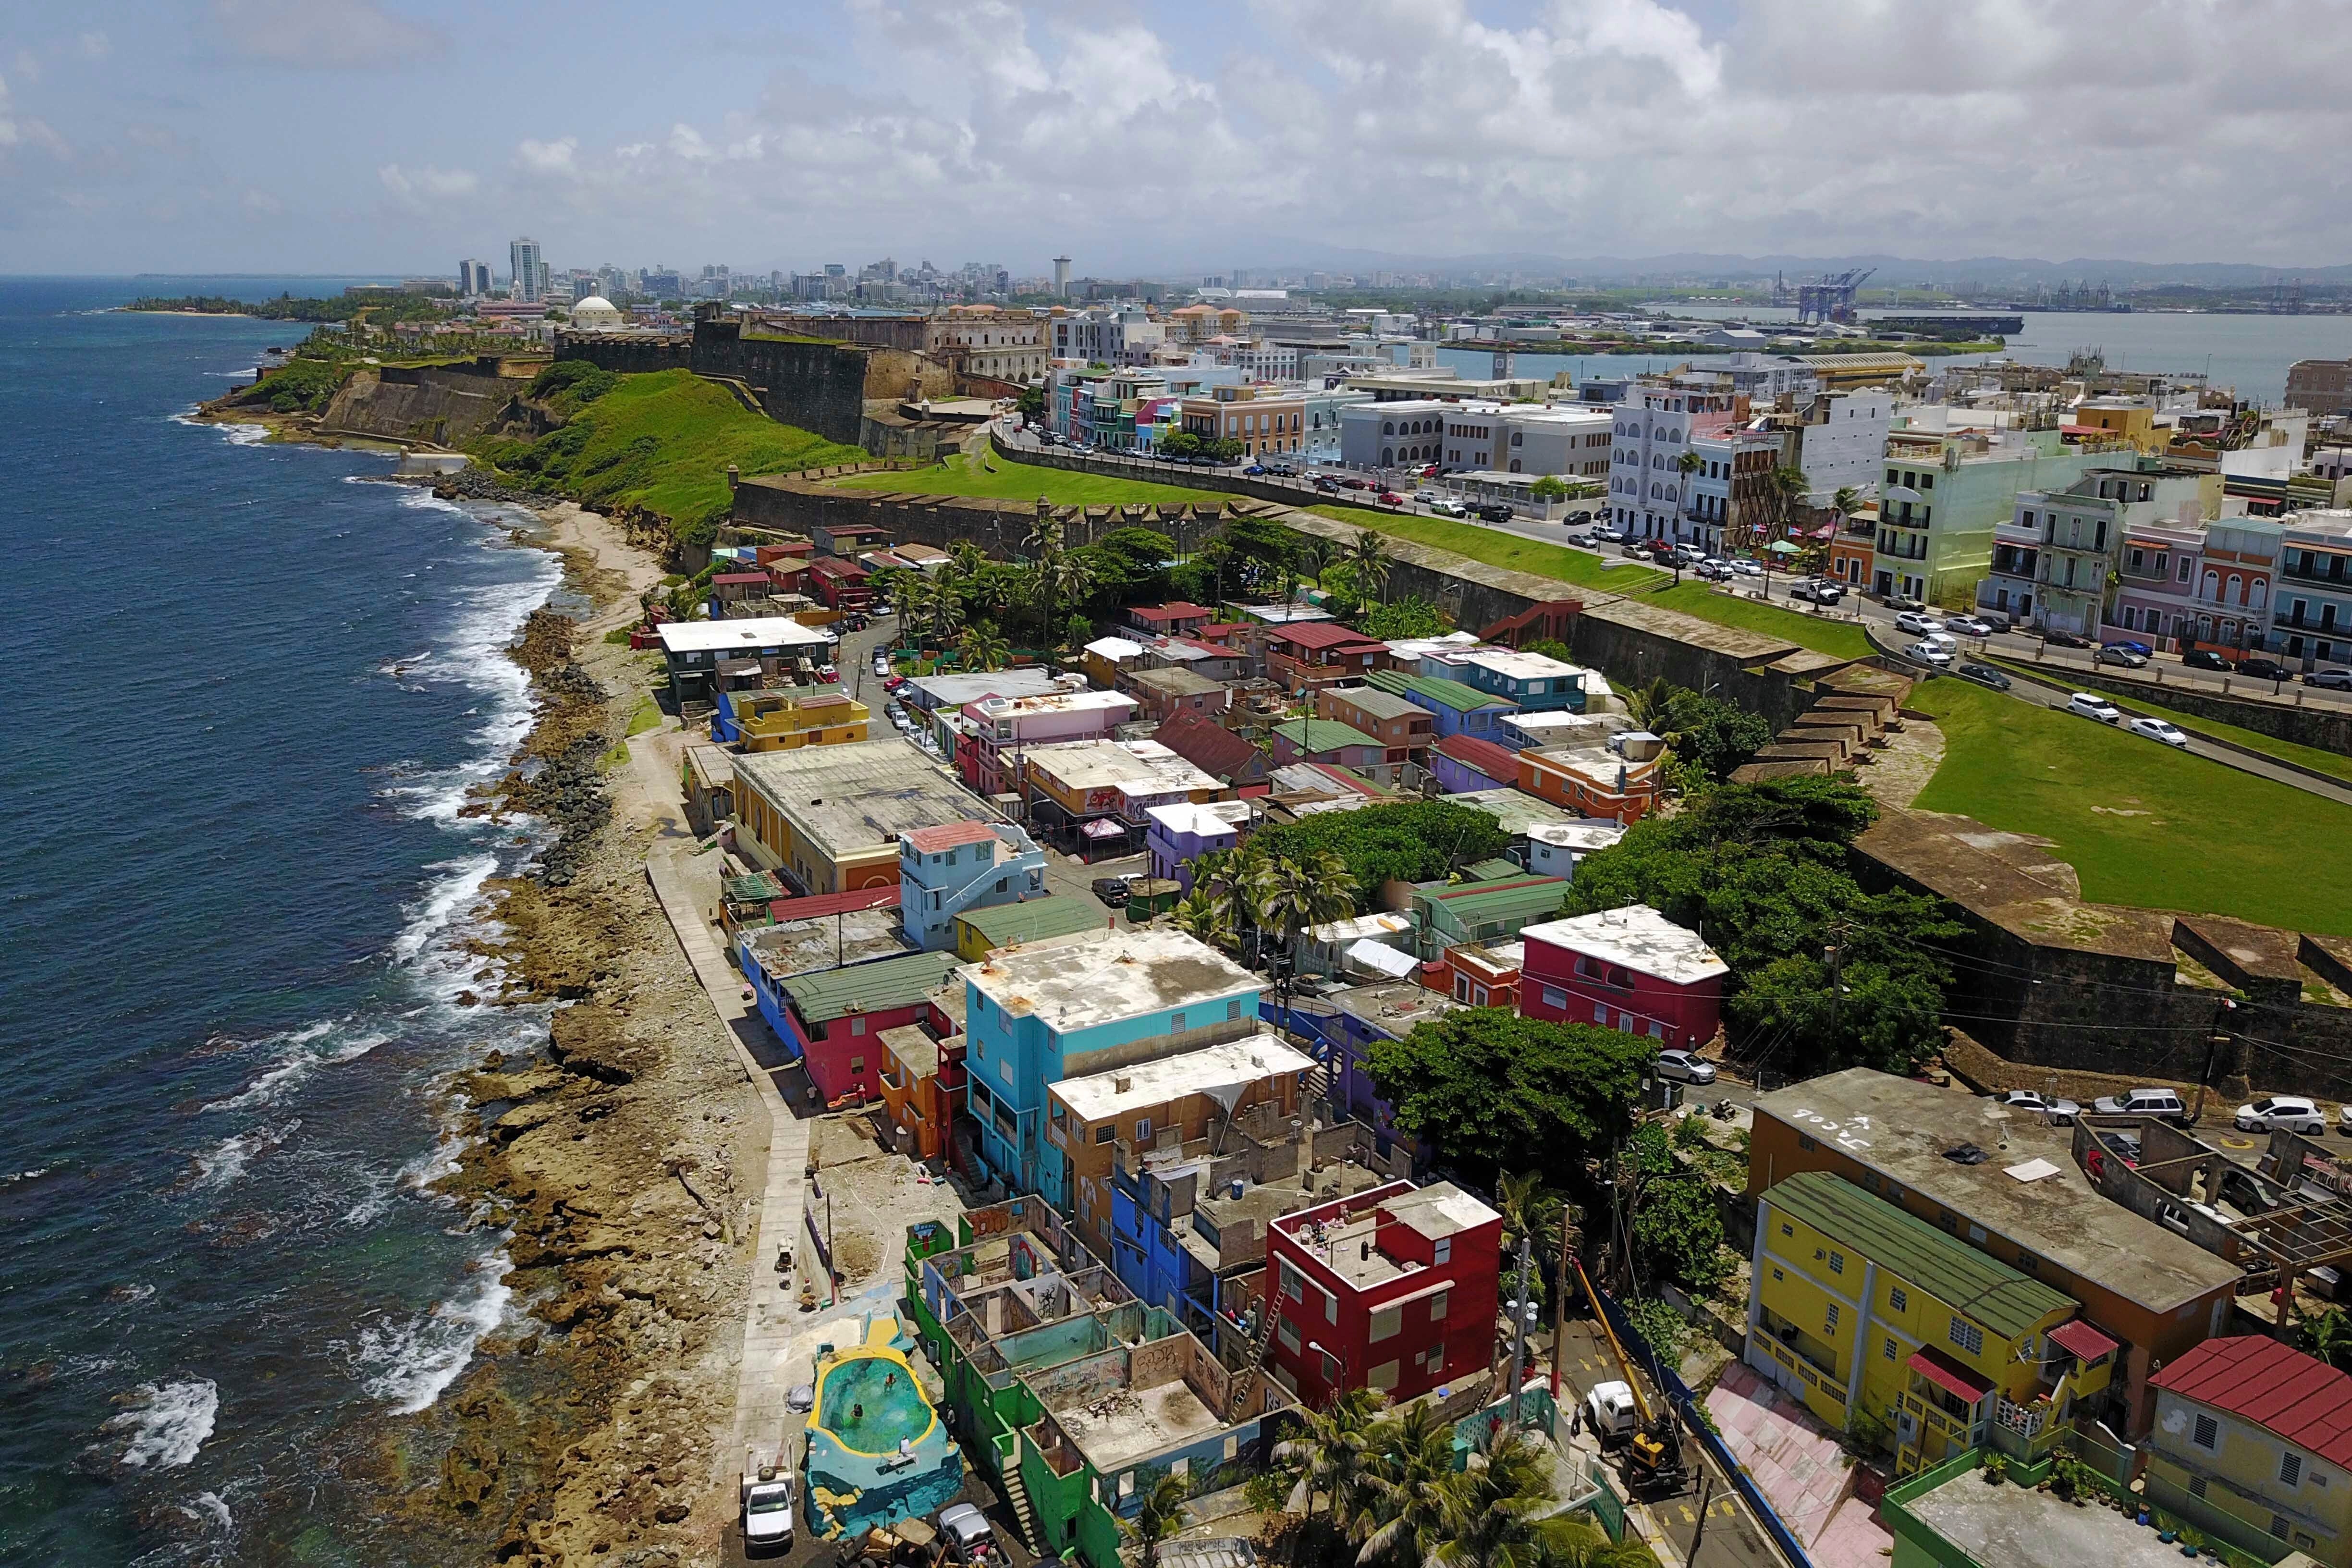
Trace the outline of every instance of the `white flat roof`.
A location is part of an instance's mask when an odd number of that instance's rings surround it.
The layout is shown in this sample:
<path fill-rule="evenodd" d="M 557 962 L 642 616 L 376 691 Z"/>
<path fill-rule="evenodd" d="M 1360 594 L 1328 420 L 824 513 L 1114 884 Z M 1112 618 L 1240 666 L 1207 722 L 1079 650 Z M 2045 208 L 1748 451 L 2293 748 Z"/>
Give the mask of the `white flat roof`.
<path fill-rule="evenodd" d="M 1305 933 L 1309 940 L 1323 945 L 1411 931 L 1416 923 L 1411 915 L 1387 911 L 1375 912 L 1308 927 Z"/>
<path fill-rule="evenodd" d="M 712 651 L 730 652 L 770 647 L 830 645 L 835 636 L 822 628 L 810 626 L 787 616 L 713 621 L 666 622 L 656 628 L 667 652 Z"/>
<path fill-rule="evenodd" d="M 1363 938 L 1352 943 L 1343 954 L 1346 962 L 1394 979 L 1403 979 L 1412 974 L 1419 967 L 1419 961 L 1411 954 L 1372 938 Z"/>
<path fill-rule="evenodd" d="M 992 694 L 1008 697 L 1034 695 L 1059 689 L 1058 679 L 1050 669 L 1033 666 L 992 672 L 981 672 L 915 678 L 908 683 L 929 697 L 936 706 L 957 707 Z"/>
<path fill-rule="evenodd" d="M 1139 657 L 1144 650 L 1140 643 L 1122 637 L 1106 637 L 1084 645 L 1084 651 L 1112 660 Z"/>
<path fill-rule="evenodd" d="M 1277 625 L 1336 619 L 1330 612 L 1311 606 L 1299 605 L 1244 605 L 1235 606 L 1243 616 L 1263 623 Z"/>
<path fill-rule="evenodd" d="M 1582 668 L 1566 663 L 1546 655 L 1507 649 L 1484 648 L 1461 656 L 1457 662 L 1489 669 L 1511 679 L 1545 679 L 1580 676 L 1585 673 Z"/>
<path fill-rule="evenodd" d="M 1171 834 L 1188 834 L 1203 837 L 1234 830 L 1247 822 L 1253 810 L 1248 801 L 1234 800 L 1201 803 L 1182 802 L 1148 807 L 1147 815 Z"/>
<path fill-rule="evenodd" d="M 1647 905 L 1633 906 L 1528 926 L 1519 933 L 1525 942 L 1542 942 L 1630 969 L 1675 984 L 1686 984 L 1727 973 L 1727 965 L 1692 931 L 1673 922 Z"/>
<path fill-rule="evenodd" d="M 965 706 L 968 710 L 976 708 L 983 719 L 1016 719 L 1033 715 L 1135 707 L 1134 700 L 1126 694 L 1108 690 L 1086 689 L 1082 690 L 1059 690 L 1017 697 L 992 697 Z"/>
<path fill-rule="evenodd" d="M 958 972 L 979 994 L 1009 1014 L 1043 1017 L 1056 1032 L 1068 1032 L 1160 1010 L 1181 1010 L 1259 992 L 1260 980 L 1213 949 L 1180 931 L 1156 926 L 1102 934 L 1092 941 L 1006 950 Z M 1221 1008 L 1187 1019 L 1187 1028 L 1225 1022 Z M 1244 1003 L 1244 1017 L 1254 1015 L 1254 1004 Z"/>
<path fill-rule="evenodd" d="M 1531 840 L 1551 846 L 1586 852 L 1607 848 L 1620 840 L 1628 829 L 1611 818 L 1561 823 L 1537 824 L 1527 829 L 1527 835 Z"/>
<path fill-rule="evenodd" d="M 1051 1084 L 1048 1089 L 1080 1120 L 1091 1123 L 1118 1117 L 1129 1111 L 1166 1104 L 1194 1094 L 1239 1089 L 1273 1076 L 1308 1071 L 1317 1064 L 1273 1034 L 1264 1033 L 1246 1038 L 1207 1047 L 1192 1052 Z"/>
<path fill-rule="evenodd" d="M 1133 794 L 1187 793 L 1198 790 L 1220 791 L 1223 784 L 1160 742 L 1152 741 L 1121 742 L 1096 739 L 1034 746 L 1024 751 L 1025 765 L 1046 775 L 1071 791 L 1117 788 Z"/>
<path fill-rule="evenodd" d="M 1571 739 L 1605 734 L 1631 724 L 1622 716 L 1573 712 L 1564 709 L 1507 713 L 1498 721 L 1527 734 L 1541 738 L 1540 744 L 1552 745 L 1570 743 Z M 1546 731 L 1559 731 L 1558 736 L 1546 738 Z"/>

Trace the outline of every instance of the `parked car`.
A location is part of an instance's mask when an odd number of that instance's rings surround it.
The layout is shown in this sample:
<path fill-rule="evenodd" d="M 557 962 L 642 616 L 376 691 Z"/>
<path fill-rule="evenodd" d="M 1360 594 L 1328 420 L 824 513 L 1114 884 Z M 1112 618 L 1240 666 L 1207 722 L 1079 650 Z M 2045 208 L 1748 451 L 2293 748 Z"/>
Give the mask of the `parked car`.
<path fill-rule="evenodd" d="M 1422 487 L 1413 493 L 1413 500 L 1416 504 L 1429 505 L 1446 499 L 1435 490 Z"/>
<path fill-rule="evenodd" d="M 2104 642 L 2103 647 L 2110 648 L 2117 648 L 2137 654 L 2145 658 L 2152 656 L 2154 649 L 2148 643 L 2134 638 L 2113 638 Z"/>
<path fill-rule="evenodd" d="M 1488 522 L 1497 523 L 1511 521 L 1516 514 L 1508 505 L 1497 502 L 1474 504 L 1468 510 L 1470 514 Z"/>
<path fill-rule="evenodd" d="M 2309 1134 L 2325 1133 L 2327 1119 L 2313 1100 L 2300 1096 L 2271 1096 L 2237 1108 L 2232 1123 L 2239 1131 L 2251 1131 L 2283 1130 Z"/>
<path fill-rule="evenodd" d="M 891 668 L 887 656 L 877 652 L 872 661 L 873 673 L 878 678 L 887 678 L 891 673 Z"/>
<path fill-rule="evenodd" d="M 1887 594 L 1884 601 L 1888 608 L 1900 612 L 1923 612 L 1926 607 L 1923 601 L 1913 595 L 1898 594 Z"/>
<path fill-rule="evenodd" d="M 2185 749 L 2189 743 L 2189 735 L 2177 726 L 2166 721 L 2149 716 L 2134 716 L 2124 726 L 2129 732 L 2170 746 Z"/>
<path fill-rule="evenodd" d="M 1340 482 L 1328 476 L 1318 476 L 1314 482 L 1317 489 L 1323 493 L 1337 494 L 1342 488 Z"/>
<path fill-rule="evenodd" d="M 1468 509 L 1462 503 L 1449 498 L 1441 497 L 1429 502 L 1429 510 L 1436 515 L 1453 518 L 1460 518 L 1468 515 Z"/>
<path fill-rule="evenodd" d="M 1713 560 L 1706 560 L 1698 563 L 1694 569 L 1696 575 L 1707 581 L 1727 581 L 1734 574 L 1728 563 Z"/>
<path fill-rule="evenodd" d="M 1405 504 L 1403 497 L 1396 492 L 1382 489 L 1375 499 L 1380 505 L 1391 508 L 1401 508 Z"/>
<path fill-rule="evenodd" d="M 1422 468 L 1419 471 L 1418 478 L 1433 479 L 1439 477 L 1445 471 L 1439 464 L 1430 464 Z"/>
<path fill-rule="evenodd" d="M 2013 682 L 2009 676 L 1996 668 L 1980 663 L 1970 662 L 1958 665 L 1954 673 L 1962 678 L 1998 690 L 2010 690 Z"/>
<path fill-rule="evenodd" d="M 1565 536 L 1565 542 L 1570 545 L 1591 549 L 1594 542 L 1593 535 L 1590 531 L 1582 533 L 1570 532 Z"/>
<path fill-rule="evenodd" d="M 1830 579 L 1813 578 L 1792 583 L 1788 591 L 1791 599 L 1803 599 L 1823 605 L 1834 605 L 1843 597 L 1844 588 Z"/>
<path fill-rule="evenodd" d="M 2148 657 L 2122 645 L 2109 645 L 2100 647 L 2094 662 L 2103 665 L 2111 665 L 2129 668 L 2145 668 L 2149 663 Z"/>
<path fill-rule="evenodd" d="M 840 673 L 836 665 L 829 662 L 818 666 L 817 674 L 820 681 L 827 683 L 837 683 L 840 679 Z"/>
<path fill-rule="evenodd" d="M 1714 1065 L 1701 1059 L 1687 1050 L 1669 1047 L 1657 1053 L 1655 1071 L 1657 1076 L 1699 1085 L 1707 1085 L 1716 1082 L 1717 1070 Z"/>
<path fill-rule="evenodd" d="M 1916 661 L 1938 668 L 1948 667 L 1953 663 L 1954 656 L 1950 649 L 1936 642 L 1922 639 L 1910 645 L 1904 650 L 1906 656 Z"/>
<path fill-rule="evenodd" d="M 2294 672 L 2283 663 L 2268 658 L 2253 657 L 2242 659 L 2235 665 L 2235 673 L 2252 678 L 2281 680 L 2291 679 Z"/>
<path fill-rule="evenodd" d="M 1264 476 L 1271 472 L 1266 467 L 1261 464 L 1253 463 L 1244 468 L 1242 471 L 1245 476 L 1255 477 Z"/>
<path fill-rule="evenodd" d="M 1122 877 L 1095 879 L 1090 884 L 1090 889 L 1098 900 L 1108 906 L 1115 909 L 1123 907 L 1128 900 L 1129 889 L 1128 879 Z"/>
<path fill-rule="evenodd" d="M 884 682 L 886 689 L 893 692 L 897 692 L 908 683 L 908 677 L 894 675 L 887 678 Z"/>
<path fill-rule="evenodd" d="M 2041 635 L 2047 645 L 2074 649 L 2089 649 L 2094 646 L 2089 639 L 2068 632 L 2054 630 L 2046 630 Z"/>
<path fill-rule="evenodd" d="M 1272 463 L 1265 466 L 1266 473 L 1277 477 L 1294 477 L 1296 473 L 1295 466 L 1286 463 Z"/>
<path fill-rule="evenodd" d="M 2300 678 L 2304 686 L 2341 690 L 2352 690 L 2352 670 L 2343 669 L 2313 670 Z"/>
<path fill-rule="evenodd" d="M 1744 558 L 1736 558 L 1727 563 L 1729 569 L 1734 574 L 1745 576 L 1763 576 L 1763 567 L 1754 560 Z"/>
<path fill-rule="evenodd" d="M 1945 629 L 1969 637 L 1983 637 L 1993 635 L 1997 628 L 1990 623 L 1974 615 L 1962 615 L 1945 618 Z"/>
<path fill-rule="evenodd" d="M 2104 1116 L 2135 1116 L 2157 1118 L 2185 1124 L 2188 1120 L 2187 1110 L 2177 1093 L 2169 1089 L 2152 1088 L 2135 1088 L 2125 1095 L 2097 1098 L 2093 1104 L 2093 1113 Z"/>
<path fill-rule="evenodd" d="M 1998 1104 L 2009 1109 L 2024 1110 L 2046 1116 L 2053 1122 L 2063 1125 L 2072 1124 L 2079 1114 L 2081 1109 L 2077 1103 L 2063 1097 L 2048 1096 L 2028 1089 L 2012 1089 L 1994 1097 Z"/>
<path fill-rule="evenodd" d="M 2076 692 L 2070 696 L 2067 705 L 2068 711 L 2110 724 L 2120 724 L 2121 713 L 2116 707 L 2104 698 L 2093 693 Z"/>
<path fill-rule="evenodd" d="M 1602 523 L 1593 528 L 1591 534 L 1591 540 L 1597 542 L 1607 543 L 1619 543 L 1623 542 L 1625 535 L 1612 524 Z"/>
<path fill-rule="evenodd" d="M 1918 611 L 1905 611 L 1895 615 L 1895 626 L 1899 630 L 1916 635 L 1944 631 L 1947 627 L 1941 619 Z"/>
<path fill-rule="evenodd" d="M 1362 490 L 1375 488 L 1370 482 L 1356 477 L 1349 477 L 1339 481 L 1342 488 L 1352 490 Z"/>
<path fill-rule="evenodd" d="M 958 1502 L 941 1510 L 938 1518 L 938 1531 L 949 1562 L 961 1568 L 977 1568 L 981 1563 L 1005 1561 L 1003 1553 L 984 1514 L 972 1504 Z"/>
<path fill-rule="evenodd" d="M 2205 649 L 2195 649 L 2184 654 L 2180 662 L 2185 668 L 2228 672 L 2231 668 L 2229 661 L 2217 652 Z"/>

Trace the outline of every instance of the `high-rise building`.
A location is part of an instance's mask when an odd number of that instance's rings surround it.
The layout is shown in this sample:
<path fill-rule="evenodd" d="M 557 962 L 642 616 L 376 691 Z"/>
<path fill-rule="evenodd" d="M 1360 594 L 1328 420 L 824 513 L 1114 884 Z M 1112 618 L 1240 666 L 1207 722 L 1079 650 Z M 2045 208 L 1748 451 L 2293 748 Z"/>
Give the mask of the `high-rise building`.
<path fill-rule="evenodd" d="M 487 295 L 491 289 L 491 269 L 488 262 L 474 258 L 465 258 L 458 263 L 457 284 L 459 296 L 469 298 Z"/>
<path fill-rule="evenodd" d="M 537 242 L 528 237 L 519 237 L 510 242 L 510 273 L 513 298 L 527 302 L 540 302 L 543 297 L 545 268 Z"/>
<path fill-rule="evenodd" d="M 1058 297 L 1066 296 L 1070 275 L 1071 258 L 1066 255 L 1054 258 L 1054 292 Z"/>

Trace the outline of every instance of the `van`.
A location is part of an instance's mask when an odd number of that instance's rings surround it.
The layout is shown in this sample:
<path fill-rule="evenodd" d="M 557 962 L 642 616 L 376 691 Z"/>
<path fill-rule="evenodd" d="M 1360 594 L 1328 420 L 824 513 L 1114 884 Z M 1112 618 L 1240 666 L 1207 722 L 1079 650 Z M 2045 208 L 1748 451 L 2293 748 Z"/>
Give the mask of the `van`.
<path fill-rule="evenodd" d="M 2178 1094 L 2170 1089 L 2153 1088 L 2136 1088 L 2125 1095 L 2097 1098 L 2092 1108 L 2094 1114 L 2105 1116 L 2131 1116 L 2160 1119 L 2185 1125 L 2189 1120 L 2186 1108 Z"/>

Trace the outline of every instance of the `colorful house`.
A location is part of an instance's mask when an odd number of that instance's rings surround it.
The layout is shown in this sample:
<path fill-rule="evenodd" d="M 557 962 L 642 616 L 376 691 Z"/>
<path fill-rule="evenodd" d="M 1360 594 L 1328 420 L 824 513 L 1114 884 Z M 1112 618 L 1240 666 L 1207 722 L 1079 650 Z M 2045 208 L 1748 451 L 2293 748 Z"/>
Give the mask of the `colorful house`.
<path fill-rule="evenodd" d="M 898 1151 L 921 1162 L 942 1160 L 952 1154 L 952 1120 L 963 1100 L 963 1043 L 961 1019 L 963 998 L 961 988 L 952 978 L 929 998 L 929 1007 L 919 1022 L 881 1031 L 881 1040 L 888 1055 L 878 1084 Z"/>
<path fill-rule="evenodd" d="M 900 909 L 908 940 L 920 949 L 939 952 L 957 945 L 956 924 L 961 916 L 989 907 L 1045 897 L 1045 856 L 1021 826 L 980 819 L 916 828 L 900 837 Z"/>
<path fill-rule="evenodd" d="M 2076 1400 L 2107 1385 L 2116 1343 L 2077 1319 L 2078 1304 L 2064 1294 L 1834 1175 L 1816 1171 L 1792 1175 L 1765 1191 L 1759 1204 L 1745 1360 L 1832 1427 L 1895 1455 L 1897 1473 L 1909 1476 L 1989 1442 L 2022 1459 L 2039 1458 L 2055 1446 Z"/>
<path fill-rule="evenodd" d="M 1015 1190 L 1040 1193 L 1066 1209 L 1070 1196 L 1062 1150 L 1044 1135 L 1048 1086 L 1063 1079 L 1138 1064 L 1257 1033 L 1260 979 L 1195 939 L 1171 929 L 1151 927 L 1006 950 L 960 971 L 966 983 L 971 1113 L 981 1127 L 980 1152 L 988 1168 Z"/>
<path fill-rule="evenodd" d="M 1094 740 L 1107 740 L 1118 726 L 1133 719 L 1137 700 L 1123 691 L 1061 689 L 1034 696 L 985 698 L 966 705 L 962 710 L 973 740 L 971 766 L 962 770 L 966 785 L 986 795 L 1016 791 L 1017 761 L 1025 753 L 1042 747 Z"/>
<path fill-rule="evenodd" d="M 870 571 L 855 560 L 829 556 L 817 559 L 813 564 L 809 578 L 811 593 L 824 605 L 837 611 L 854 610 L 872 601 L 874 595 L 869 585 Z"/>
<path fill-rule="evenodd" d="M 1119 677 L 1119 687 L 1137 700 L 1146 717 L 1161 722 L 1180 712 L 1197 714 L 1214 719 L 1222 716 L 1231 708 L 1232 690 L 1221 681 L 1185 666 L 1172 665 L 1128 670 Z"/>
<path fill-rule="evenodd" d="M 1100 739 L 1042 746 L 1022 753 L 1016 787 L 1026 804 L 1030 820 L 1046 833 L 1091 850 L 1118 849 L 1140 841 L 1149 826 L 1148 810 L 1155 805 L 1213 801 L 1223 793 L 1223 785 L 1155 741 L 1117 742 Z"/>
<path fill-rule="evenodd" d="M 958 966 L 959 959 L 948 952 L 915 952 L 779 978 L 756 966 L 747 972 L 761 1012 L 790 1056 L 803 1064 L 821 1104 L 876 1100 L 888 1048 L 879 1037 L 884 1032 L 921 1022 L 929 1013 L 930 995 Z"/>
<path fill-rule="evenodd" d="M 1634 760 L 1607 747 L 1565 747 L 1518 752 L 1518 789 L 1588 817 L 1607 817 L 1630 825 L 1655 809 L 1660 784 L 1660 759 Z"/>
<path fill-rule="evenodd" d="M 1545 655 L 1504 648 L 1483 648 L 1450 657 L 1460 680 L 1485 693 L 1507 699 L 1522 710 L 1583 711 L 1586 706 L 1585 669 Z"/>
<path fill-rule="evenodd" d="M 2232 1336 L 2200 1343 L 2154 1375 L 2157 1417 L 2146 1445 L 2145 1487 L 2149 1500 L 2246 1552 L 2268 1562 L 2294 1551 L 2337 1568 L 2352 1563 L 2352 1375 L 2268 1336 Z"/>
<path fill-rule="evenodd" d="M 1307 718 L 1290 721 L 1273 727 L 1274 759 L 1277 765 L 1298 762 L 1324 762 L 1349 767 L 1373 767 L 1386 760 L 1387 749 L 1379 739 L 1334 720 Z"/>
<path fill-rule="evenodd" d="M 1268 769 L 1267 755 L 1248 739 L 1202 714 L 1178 712 L 1161 722 L 1151 739 L 1226 786 L 1236 787 L 1264 784 Z"/>
<path fill-rule="evenodd" d="M 794 688 L 769 689 L 736 689 L 720 692 L 712 724 L 713 737 L 752 752 L 790 750 L 804 746 L 850 743 L 867 741 L 870 712 L 866 706 L 833 687 Z"/>
<path fill-rule="evenodd" d="M 1192 889 L 1192 863 L 1204 854 L 1235 847 L 1250 821 L 1252 807 L 1248 802 L 1236 800 L 1176 804 L 1149 807 L 1146 814 L 1150 824 L 1146 836 L 1146 848 L 1150 857 L 1152 878 L 1177 881 L 1188 894 Z"/>
<path fill-rule="evenodd" d="M 1517 757 L 1511 750 L 1495 742 L 1456 732 L 1437 742 L 1430 754 L 1430 769 L 1444 794 L 1454 795 L 1516 786 L 1518 772 Z"/>
<path fill-rule="evenodd" d="M 1286 690 L 1297 693 L 1329 686 L 1360 682 L 1372 672 L 1374 659 L 1386 651 L 1386 645 L 1331 620 L 1291 623 L 1269 627 L 1264 635 L 1265 674 Z"/>
<path fill-rule="evenodd" d="M 1368 680 L 1371 686 L 1401 696 L 1431 712 L 1438 739 L 1463 733 L 1480 739 L 1494 739 L 1498 719 L 1517 710 L 1510 700 L 1481 691 L 1457 680 L 1385 670 L 1373 673 Z"/>
<path fill-rule="evenodd" d="M 1381 760 L 1390 763 L 1423 762 L 1435 737 L 1434 719 L 1427 710 L 1396 694 L 1368 685 L 1326 688 L 1315 693 L 1315 717 L 1347 725 L 1378 740 L 1385 747 Z"/>
<path fill-rule="evenodd" d="M 1191 636 L 1201 632 L 1214 617 L 1213 609 L 1181 601 L 1155 605 L 1133 605 L 1128 611 L 1130 626 L 1152 637 Z"/>
<path fill-rule="evenodd" d="M 1306 1405 L 1320 1409 L 1338 1393 L 1369 1387 L 1402 1403 L 1418 1397 L 1449 1380 L 1488 1370 L 1493 1348 L 1502 1227 L 1501 1215 L 1448 1182 L 1424 1188 L 1401 1181 L 1283 1216 L 1272 1225 L 1267 1239 L 1276 1323 L 1271 1352 L 1276 1377 Z"/>
<path fill-rule="evenodd" d="M 1445 949 L 1438 963 L 1422 973 L 1422 983 L 1448 994 L 1455 1001 L 1467 1006 L 1517 1009 L 1526 944 L 1521 941 L 1459 943 Z"/>
<path fill-rule="evenodd" d="M 1099 932 L 1114 928 L 1115 921 L 1100 904 L 1090 898 L 1050 893 L 1021 901 L 1000 903 L 970 910 L 959 915 L 954 921 L 955 951 L 966 963 L 976 963 L 1004 948 L 1085 932 Z"/>
<path fill-rule="evenodd" d="M 1421 922 L 1421 957 L 1433 961 L 1452 945 L 1504 940 L 1521 933 L 1523 928 L 1556 916 L 1569 885 L 1557 878 L 1523 875 L 1489 881 L 1415 889 L 1411 903 Z"/>
<path fill-rule="evenodd" d="M 1643 904 L 1633 906 L 1526 926 L 1519 933 L 1526 944 L 1519 1010 L 1525 1016 L 1549 1021 L 1600 1025 L 1651 1036 L 1665 1047 L 1695 1049 L 1710 1042 L 1717 1031 L 1725 964 L 1696 933 Z"/>

